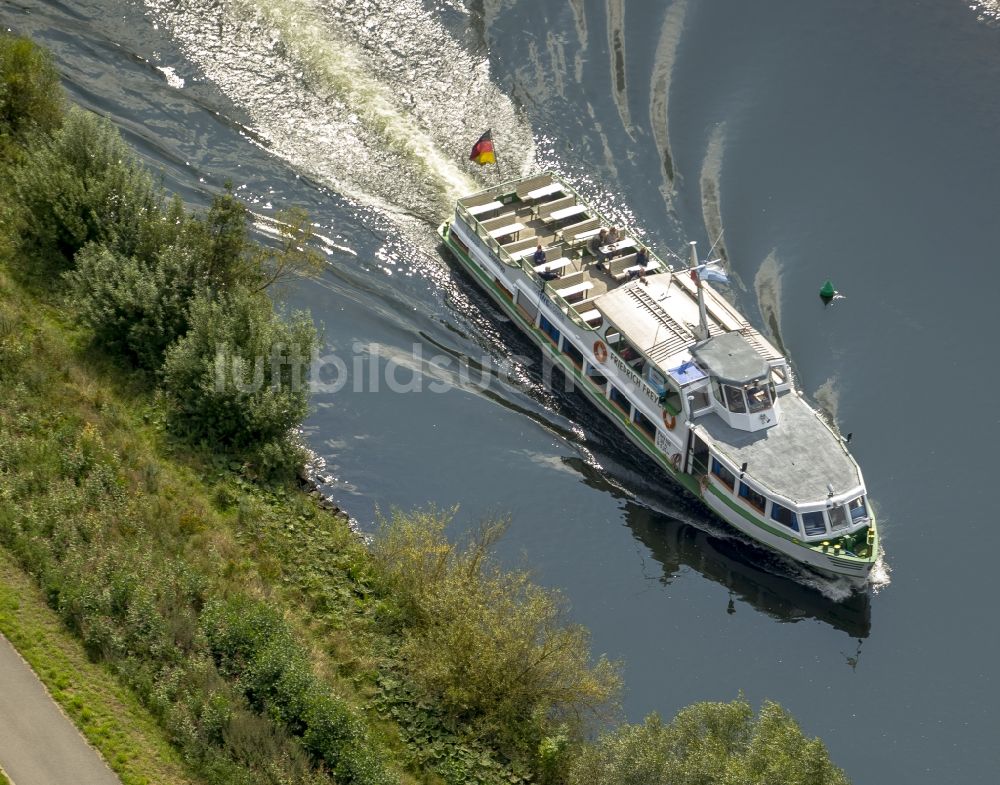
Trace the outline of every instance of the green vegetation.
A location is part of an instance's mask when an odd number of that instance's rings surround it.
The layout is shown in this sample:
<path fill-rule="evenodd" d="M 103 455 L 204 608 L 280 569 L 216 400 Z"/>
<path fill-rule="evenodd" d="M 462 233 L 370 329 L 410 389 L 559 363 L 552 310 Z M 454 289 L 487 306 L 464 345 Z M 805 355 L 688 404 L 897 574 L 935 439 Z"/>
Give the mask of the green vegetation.
<path fill-rule="evenodd" d="M 446 539 L 449 512 L 393 513 L 370 548 L 294 482 L 304 454 L 290 435 L 307 411 L 306 375 L 316 333 L 306 315 L 281 316 L 267 296 L 289 274 L 317 269 L 304 214 L 288 213 L 277 246 L 265 250 L 248 239 L 246 209 L 227 190 L 201 215 L 163 196 L 109 124 L 63 104 L 47 59 L 24 41 L 0 35 L 0 121 L 6 150 L 0 172 L 16 189 L 0 193 L 0 549 L 0 624 L 127 784 L 145 782 L 460 785 L 575 785 L 586 782 L 843 782 L 819 741 L 806 741 L 791 718 L 769 703 L 755 720 L 746 703 L 699 704 L 665 727 L 655 719 L 585 742 L 592 730 L 614 718 L 619 681 L 616 664 L 590 658 L 587 631 L 568 622 L 560 595 L 534 585 L 525 572 L 500 570 L 490 554 L 503 526 L 488 525 L 463 544 Z M 43 632 L 53 646 L 31 644 Z M 38 592 L 22 589 L 29 575 Z"/>
<path fill-rule="evenodd" d="M 602 737 L 598 743 L 585 749 L 573 764 L 571 782 L 575 785 L 701 785 L 705 783 L 739 783 L 743 785 L 846 785 L 847 781 L 842 771 L 833 766 L 820 740 L 807 740 L 793 719 L 777 704 L 766 702 L 756 718 L 750 705 L 744 699 L 728 703 L 699 703 L 683 710 L 666 726 L 654 714 L 642 725 L 625 725 Z"/>

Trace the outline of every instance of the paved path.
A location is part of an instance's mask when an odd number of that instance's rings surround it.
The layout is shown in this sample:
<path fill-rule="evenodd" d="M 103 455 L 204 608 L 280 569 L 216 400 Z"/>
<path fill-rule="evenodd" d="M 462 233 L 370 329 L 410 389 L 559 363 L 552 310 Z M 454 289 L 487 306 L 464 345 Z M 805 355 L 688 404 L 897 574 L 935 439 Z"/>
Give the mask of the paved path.
<path fill-rule="evenodd" d="M 32 670 L 4 637 L 0 634 L 0 765 L 14 785 L 121 785 L 119 780 L 50 697 Z"/>

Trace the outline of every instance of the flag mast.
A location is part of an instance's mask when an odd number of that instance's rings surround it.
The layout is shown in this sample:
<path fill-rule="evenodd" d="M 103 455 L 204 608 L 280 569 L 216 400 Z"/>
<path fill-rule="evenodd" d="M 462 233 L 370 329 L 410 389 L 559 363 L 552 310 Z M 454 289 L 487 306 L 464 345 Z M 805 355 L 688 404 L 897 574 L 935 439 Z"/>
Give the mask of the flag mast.
<path fill-rule="evenodd" d="M 696 241 L 690 241 L 691 274 L 696 283 L 697 287 L 699 314 L 699 323 L 697 336 L 699 340 L 706 340 L 709 336 L 706 305 L 704 295 L 702 280 L 698 270 L 699 264 L 696 248 Z"/>

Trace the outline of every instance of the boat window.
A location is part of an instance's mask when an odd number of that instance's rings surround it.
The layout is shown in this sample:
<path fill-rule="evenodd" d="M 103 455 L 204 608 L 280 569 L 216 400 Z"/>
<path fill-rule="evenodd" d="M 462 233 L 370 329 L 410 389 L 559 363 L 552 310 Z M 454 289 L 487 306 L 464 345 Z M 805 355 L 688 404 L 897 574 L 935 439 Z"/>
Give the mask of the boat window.
<path fill-rule="evenodd" d="M 682 407 L 682 403 L 680 391 L 671 383 L 667 383 L 665 391 L 660 397 L 660 402 L 669 413 L 673 415 L 680 414 Z"/>
<path fill-rule="evenodd" d="M 631 411 L 631 404 L 627 397 L 613 385 L 609 385 L 609 399 L 628 415 Z"/>
<path fill-rule="evenodd" d="M 869 516 L 864 495 L 849 502 L 848 507 L 852 521 L 856 523 L 863 520 L 867 520 Z"/>
<path fill-rule="evenodd" d="M 847 528 L 850 524 L 850 519 L 846 511 L 846 507 L 842 505 L 838 505 L 828 509 L 831 529 L 835 531 Z"/>
<path fill-rule="evenodd" d="M 755 413 L 763 411 L 771 407 L 773 402 L 771 391 L 768 384 L 763 379 L 751 384 L 746 387 L 746 396 L 749 403 L 749 409 L 751 413 Z"/>
<path fill-rule="evenodd" d="M 714 393 L 716 399 L 721 405 L 725 406 L 725 399 L 722 390 L 721 384 L 716 380 L 712 378 L 712 385 Z"/>
<path fill-rule="evenodd" d="M 665 389 L 666 381 L 662 375 L 656 370 L 654 365 L 650 364 L 646 366 L 645 377 L 650 386 L 654 388 L 658 393 L 662 394 Z"/>
<path fill-rule="evenodd" d="M 599 388 L 604 390 L 607 384 L 607 378 L 602 374 L 601 369 L 594 366 L 587 362 L 585 368 L 586 377 Z"/>
<path fill-rule="evenodd" d="M 560 335 L 559 330 L 543 315 L 540 316 L 539 328 L 552 340 L 552 342 L 558 346 Z"/>
<path fill-rule="evenodd" d="M 826 533 L 826 525 L 822 511 L 801 513 L 801 517 L 804 531 L 807 536 L 811 536 L 822 535 Z"/>
<path fill-rule="evenodd" d="M 726 385 L 724 387 L 727 408 L 732 412 L 737 413 L 745 413 L 746 409 L 742 389 L 734 386 Z"/>
<path fill-rule="evenodd" d="M 770 516 L 773 520 L 793 530 L 798 531 L 798 524 L 794 513 L 789 509 L 772 501 Z"/>
<path fill-rule="evenodd" d="M 752 506 L 763 513 L 766 505 L 766 497 L 749 487 L 745 482 L 741 482 L 739 489 L 739 496 L 748 502 Z"/>
<path fill-rule="evenodd" d="M 712 458 L 712 474 L 717 478 L 732 491 L 735 486 L 735 475 L 724 466 L 721 463 L 718 459 Z"/>
<path fill-rule="evenodd" d="M 635 409 L 633 413 L 633 420 L 638 427 L 651 439 L 655 439 L 657 429 L 655 423 L 644 415 L 639 409 Z"/>
<path fill-rule="evenodd" d="M 689 393 L 692 413 L 693 412 L 699 411 L 709 406 L 710 402 L 706 387 Z"/>
<path fill-rule="evenodd" d="M 583 360 L 583 354 L 579 349 L 568 340 L 564 339 L 563 344 L 563 352 L 573 363 L 578 369 L 582 368 Z"/>

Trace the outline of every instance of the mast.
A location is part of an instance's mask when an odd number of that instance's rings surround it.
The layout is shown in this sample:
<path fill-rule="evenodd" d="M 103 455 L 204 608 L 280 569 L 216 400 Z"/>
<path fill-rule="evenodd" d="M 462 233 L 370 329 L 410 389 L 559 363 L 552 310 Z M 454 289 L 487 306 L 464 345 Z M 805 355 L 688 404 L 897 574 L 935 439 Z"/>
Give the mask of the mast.
<path fill-rule="evenodd" d="M 706 340 L 709 336 L 706 307 L 701 276 L 698 269 L 699 265 L 696 248 L 696 241 L 690 241 L 690 255 L 691 259 L 690 263 L 693 276 L 697 286 L 699 313 L 699 324 L 696 335 L 699 340 Z"/>

